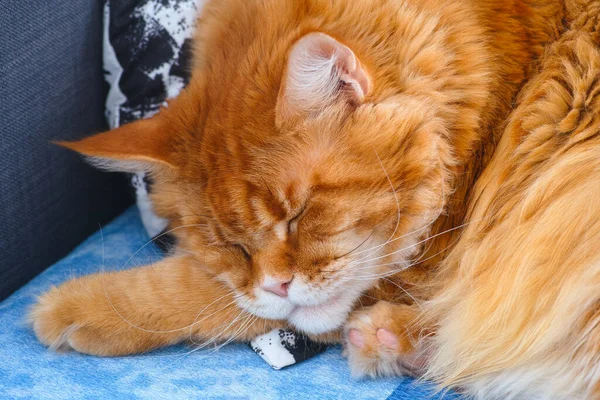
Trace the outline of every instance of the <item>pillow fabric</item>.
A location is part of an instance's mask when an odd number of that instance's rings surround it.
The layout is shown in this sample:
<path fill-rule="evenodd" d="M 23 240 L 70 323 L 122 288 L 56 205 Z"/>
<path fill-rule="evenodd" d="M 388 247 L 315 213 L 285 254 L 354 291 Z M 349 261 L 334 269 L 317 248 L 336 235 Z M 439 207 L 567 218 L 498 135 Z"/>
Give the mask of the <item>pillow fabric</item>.
<path fill-rule="evenodd" d="M 138 119 L 150 117 L 170 98 L 176 97 L 189 81 L 189 67 L 191 59 L 191 40 L 195 23 L 204 0 L 105 0 L 104 9 L 103 60 L 106 81 L 110 87 L 106 101 L 106 118 L 111 129 Z M 155 215 L 148 197 L 150 183 L 144 173 L 139 173 L 132 176 L 132 183 L 135 189 L 138 205 L 145 228 L 152 238 L 158 235 L 167 227 L 167 221 Z"/>

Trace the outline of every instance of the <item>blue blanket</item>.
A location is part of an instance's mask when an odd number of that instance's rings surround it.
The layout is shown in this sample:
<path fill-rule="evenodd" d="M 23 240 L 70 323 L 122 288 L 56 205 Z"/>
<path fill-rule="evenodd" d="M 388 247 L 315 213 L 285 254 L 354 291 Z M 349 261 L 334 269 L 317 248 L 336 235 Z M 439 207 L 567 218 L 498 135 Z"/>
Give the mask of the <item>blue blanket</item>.
<path fill-rule="evenodd" d="M 161 257 L 158 250 L 150 243 L 126 265 L 127 259 L 149 241 L 136 211 L 132 208 L 84 242 L 68 256 L 48 269 L 0 304 L 0 399 L 258 399 L 388 399 L 398 400 L 441 399 L 429 386 L 415 383 L 407 378 L 368 379 L 358 380 L 351 378 L 348 367 L 339 347 L 330 348 L 324 353 L 300 364 L 278 371 L 273 370 L 245 344 L 230 344 L 217 351 L 207 350 L 198 351 L 182 345 L 140 356 L 113 358 L 100 358 L 69 352 L 60 354 L 52 352 L 38 343 L 30 328 L 24 322 L 28 308 L 34 301 L 36 296 L 68 279 L 101 270 L 103 257 L 106 269 L 127 268 L 155 261 Z M 456 397 L 446 394 L 445 399 Z"/>

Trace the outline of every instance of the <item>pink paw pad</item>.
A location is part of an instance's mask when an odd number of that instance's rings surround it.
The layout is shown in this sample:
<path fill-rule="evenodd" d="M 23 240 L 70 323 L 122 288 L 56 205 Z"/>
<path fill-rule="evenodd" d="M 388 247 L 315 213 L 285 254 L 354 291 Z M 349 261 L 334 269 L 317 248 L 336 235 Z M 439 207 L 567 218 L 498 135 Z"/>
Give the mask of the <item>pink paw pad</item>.
<path fill-rule="evenodd" d="M 363 336 L 359 331 L 355 329 L 351 329 L 349 332 L 348 337 L 351 343 L 355 346 L 359 348 L 363 348 L 365 344 Z"/>
<path fill-rule="evenodd" d="M 392 333 L 386 329 L 380 328 L 377 332 L 376 336 L 377 336 L 378 341 L 386 347 L 394 350 L 398 348 L 399 341 L 397 337 Z"/>

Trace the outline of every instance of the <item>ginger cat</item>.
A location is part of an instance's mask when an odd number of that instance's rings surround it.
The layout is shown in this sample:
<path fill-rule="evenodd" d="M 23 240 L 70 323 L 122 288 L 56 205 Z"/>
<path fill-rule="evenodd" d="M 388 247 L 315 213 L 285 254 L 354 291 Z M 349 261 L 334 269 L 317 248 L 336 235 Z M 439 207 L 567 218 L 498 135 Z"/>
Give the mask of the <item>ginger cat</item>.
<path fill-rule="evenodd" d="M 154 181 L 152 199 L 156 213 L 170 220 L 179 245 L 172 255 L 155 265 L 74 279 L 41 296 L 30 317 L 37 337 L 52 348 L 68 347 L 84 353 L 109 356 L 144 352 L 191 338 L 208 343 L 250 339 L 273 328 L 286 325 L 327 342 L 343 342 L 354 375 L 417 374 L 480 399 L 600 399 L 600 42 L 599 1 L 473 0 L 213 0 L 206 5 L 199 23 L 192 80 L 187 89 L 156 116 L 64 146 L 82 153 L 103 168 L 124 171 L 148 170 Z M 510 116 L 518 89 L 528 80 Z"/>

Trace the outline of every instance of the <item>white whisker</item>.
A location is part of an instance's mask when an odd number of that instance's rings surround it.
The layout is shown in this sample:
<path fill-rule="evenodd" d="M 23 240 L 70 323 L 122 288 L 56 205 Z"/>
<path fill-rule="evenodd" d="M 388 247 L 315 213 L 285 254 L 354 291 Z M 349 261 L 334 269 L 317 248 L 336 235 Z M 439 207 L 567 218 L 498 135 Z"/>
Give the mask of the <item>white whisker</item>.
<path fill-rule="evenodd" d="M 384 255 L 367 260 L 362 260 L 356 263 L 352 263 L 348 265 L 358 265 L 384 258 L 388 257 L 395 254 L 408 250 L 420 244 L 426 243 L 426 242 L 442 235 L 462 228 L 470 224 L 470 223 L 477 222 L 477 220 L 473 220 L 468 222 L 447 230 L 428 237 L 427 238 L 415 243 L 395 251 Z"/>
<path fill-rule="evenodd" d="M 385 242 L 382 244 L 354 253 L 354 256 L 372 250 L 376 251 L 361 258 L 363 259 L 370 256 L 383 247 L 390 243 L 401 239 L 418 232 L 426 229 L 432 226 L 438 219 L 442 215 L 444 208 L 444 203 L 442 200 L 442 204 L 439 209 L 436 215 L 432 220 L 422 227 L 400 236 L 400 237 L 394 239 L 390 239 L 396 234 L 396 229 L 393 235 Z M 441 198 L 444 199 L 445 197 L 443 175 L 440 175 L 441 183 L 441 191 L 442 189 Z M 388 174 L 388 181 L 392 182 L 391 181 Z M 399 224 L 399 216 L 397 221 Z M 395 189 L 394 192 L 396 194 Z M 440 163 L 441 166 L 441 160 Z M 397 195 L 396 199 L 397 201 Z M 399 208 L 399 202 L 398 205 Z"/>
<path fill-rule="evenodd" d="M 401 215 L 400 206 L 396 190 L 395 189 L 393 183 L 378 154 L 375 150 L 375 154 L 382 168 L 388 182 L 394 195 L 395 200 L 397 208 L 397 216 L 396 225 L 394 230 L 390 236 L 386 241 L 386 242 L 380 245 L 376 246 L 377 249 L 375 251 L 384 246 L 391 241 L 391 240 L 395 235 L 399 227 Z M 368 251 L 371 249 L 367 249 L 362 251 L 354 254 L 360 254 L 366 251 Z M 365 256 L 366 258 L 372 254 L 369 254 Z"/>
<path fill-rule="evenodd" d="M 185 329 L 189 327 L 190 331 L 189 336 L 190 340 L 193 341 L 192 337 L 193 335 L 193 329 L 195 325 L 203 321 L 219 312 L 224 310 L 234 304 L 241 295 L 235 295 L 233 300 L 227 304 L 223 307 L 206 316 L 199 320 L 198 319 L 203 312 L 211 305 L 227 296 L 233 292 L 227 294 L 212 302 L 208 305 L 201 311 L 197 315 L 193 323 L 188 326 L 183 329 Z"/>
<path fill-rule="evenodd" d="M 194 353 L 203 349 L 211 344 L 216 343 L 220 338 L 218 335 L 213 337 L 207 341 L 203 343 L 199 343 L 193 342 L 195 344 L 199 346 L 189 351 L 177 356 L 177 357 L 172 363 L 168 364 L 171 365 L 177 361 L 178 361 L 193 353 Z M 223 331 L 227 330 L 234 323 L 245 313 L 241 309 L 242 312 L 232 321 L 229 324 Z M 252 315 L 245 315 L 244 323 L 248 319 L 252 317 Z M 213 352 L 204 355 L 207 356 Z"/>
<path fill-rule="evenodd" d="M 191 227 L 206 226 L 206 224 L 190 224 L 188 225 L 184 225 L 168 230 L 153 238 L 148 241 L 141 247 L 129 257 L 129 258 L 121 267 L 121 269 L 126 267 L 129 263 L 137 254 L 151 243 L 152 243 L 162 237 L 174 231 L 185 228 Z"/>
<path fill-rule="evenodd" d="M 424 311 L 424 310 L 420 303 L 417 301 L 415 297 L 411 295 L 408 291 L 398 284 L 389 279 L 384 277 L 382 279 L 392 284 L 400 289 L 416 303 L 423 313 Z"/>
<path fill-rule="evenodd" d="M 196 342 L 190 337 L 192 343 L 200 345 L 203 347 L 207 344 L 214 342 L 219 339 L 220 335 L 227 330 L 241 318 L 243 316 L 250 315 L 252 315 L 248 313 L 241 307 L 239 308 L 238 309 L 239 313 L 221 332 L 212 338 L 210 339 L 208 343 L 201 344 Z M 245 305 L 248 301 L 247 299 L 246 302 L 242 304 Z M 213 328 L 211 331 L 215 330 Z"/>

